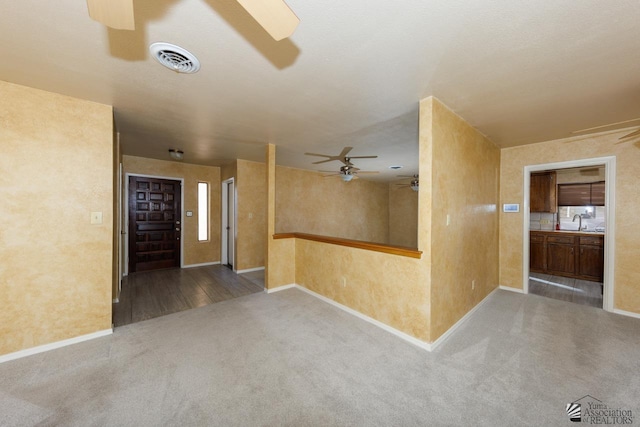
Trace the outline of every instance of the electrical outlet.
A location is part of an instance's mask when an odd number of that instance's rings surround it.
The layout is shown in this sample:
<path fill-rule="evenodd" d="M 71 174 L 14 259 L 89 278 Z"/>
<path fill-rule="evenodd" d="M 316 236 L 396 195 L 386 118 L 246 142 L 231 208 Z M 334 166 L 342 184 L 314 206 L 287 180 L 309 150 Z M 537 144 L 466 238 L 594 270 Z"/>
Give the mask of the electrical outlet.
<path fill-rule="evenodd" d="M 345 288 L 347 284 L 347 280 L 346 277 L 342 276 L 341 279 L 342 287 Z"/>
<path fill-rule="evenodd" d="M 448 227 L 451 223 L 451 219 L 449 214 L 447 214 L 446 217 L 446 224 Z"/>

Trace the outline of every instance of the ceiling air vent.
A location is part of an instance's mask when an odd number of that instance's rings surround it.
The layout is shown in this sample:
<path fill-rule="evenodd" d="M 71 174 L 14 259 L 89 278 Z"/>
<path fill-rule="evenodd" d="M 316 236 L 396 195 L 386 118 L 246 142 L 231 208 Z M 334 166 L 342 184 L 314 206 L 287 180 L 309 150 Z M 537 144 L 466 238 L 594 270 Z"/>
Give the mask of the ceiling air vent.
<path fill-rule="evenodd" d="M 153 57 L 162 65 L 176 72 L 183 73 L 196 73 L 200 68 L 200 64 L 197 58 L 191 53 L 185 49 L 172 44 L 161 42 L 157 42 L 150 45 L 149 49 Z"/>

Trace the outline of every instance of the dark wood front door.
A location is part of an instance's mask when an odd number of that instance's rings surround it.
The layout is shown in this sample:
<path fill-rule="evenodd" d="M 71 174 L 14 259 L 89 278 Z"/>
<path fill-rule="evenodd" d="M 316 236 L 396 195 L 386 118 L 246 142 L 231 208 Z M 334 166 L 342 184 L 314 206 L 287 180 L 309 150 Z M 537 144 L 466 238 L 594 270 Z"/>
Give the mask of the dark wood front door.
<path fill-rule="evenodd" d="M 130 176 L 129 183 L 129 273 L 150 270 L 176 267 L 180 267 L 181 185 L 180 181 Z"/>

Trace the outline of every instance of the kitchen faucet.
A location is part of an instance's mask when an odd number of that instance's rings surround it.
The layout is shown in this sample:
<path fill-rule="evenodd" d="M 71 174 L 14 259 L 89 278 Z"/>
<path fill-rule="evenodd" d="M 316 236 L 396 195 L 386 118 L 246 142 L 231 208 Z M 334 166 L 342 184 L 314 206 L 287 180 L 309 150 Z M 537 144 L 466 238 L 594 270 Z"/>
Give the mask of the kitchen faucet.
<path fill-rule="evenodd" d="M 579 226 L 578 231 L 582 230 L 582 226 L 581 221 L 582 223 L 582 218 L 581 214 L 575 214 L 572 220 L 572 222 L 575 222 L 576 218 L 576 216 L 579 220 Z"/>

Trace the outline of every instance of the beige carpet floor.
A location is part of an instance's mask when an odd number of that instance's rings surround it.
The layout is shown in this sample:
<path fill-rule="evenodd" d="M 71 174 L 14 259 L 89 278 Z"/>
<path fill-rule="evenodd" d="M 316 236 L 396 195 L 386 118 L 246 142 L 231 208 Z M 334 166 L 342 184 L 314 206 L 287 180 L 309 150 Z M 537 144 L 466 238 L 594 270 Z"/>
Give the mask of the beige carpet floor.
<path fill-rule="evenodd" d="M 436 351 L 429 353 L 296 289 L 271 294 L 259 293 L 118 328 L 113 335 L 0 365 L 0 424 L 4 426 L 155 426 L 159 425 L 202 426 L 422 426 L 426 425 L 547 426 L 572 425 L 565 411 L 566 404 L 588 395 L 615 409 L 632 410 L 634 424 L 640 422 L 640 320 L 612 314 L 599 309 L 536 296 L 497 291 Z"/>

